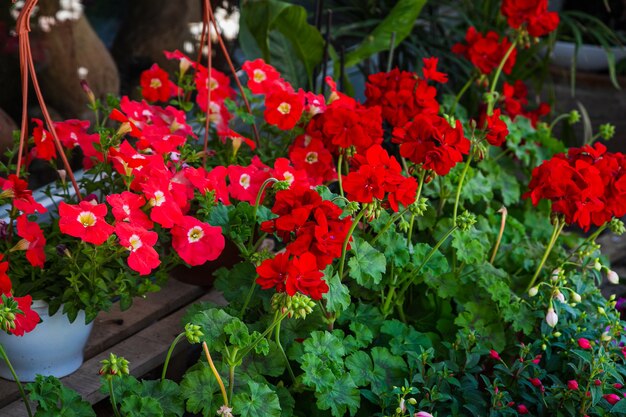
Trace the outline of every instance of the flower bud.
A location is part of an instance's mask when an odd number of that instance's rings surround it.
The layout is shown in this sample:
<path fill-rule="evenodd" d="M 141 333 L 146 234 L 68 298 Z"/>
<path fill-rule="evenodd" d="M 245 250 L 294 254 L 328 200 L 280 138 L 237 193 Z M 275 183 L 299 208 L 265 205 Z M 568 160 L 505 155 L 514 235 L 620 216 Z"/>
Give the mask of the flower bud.
<path fill-rule="evenodd" d="M 582 299 L 581 300 L 581 296 L 578 293 L 574 292 L 572 294 L 572 298 L 575 303 L 580 303 Z"/>
<path fill-rule="evenodd" d="M 552 271 L 551 278 L 552 282 L 557 282 L 562 271 L 562 269 L 561 268 L 557 268 Z"/>
<path fill-rule="evenodd" d="M 615 285 L 619 284 L 619 277 L 617 273 L 613 270 L 608 270 L 607 274 L 607 278 L 610 283 Z"/>
<path fill-rule="evenodd" d="M 612 338 L 608 331 L 606 331 L 602 333 L 601 337 L 601 341 L 606 342 L 610 341 Z"/>
<path fill-rule="evenodd" d="M 464 212 L 457 217 L 456 224 L 460 230 L 465 231 L 469 230 L 476 222 L 477 220 L 475 215 L 466 210 Z"/>
<path fill-rule="evenodd" d="M 561 337 L 562 333 L 558 331 L 557 331 L 553 333 L 554 336 L 558 338 Z"/>
<path fill-rule="evenodd" d="M 599 314 L 604 315 L 606 314 L 605 309 L 602 307 L 598 307 L 597 310 Z"/>
<path fill-rule="evenodd" d="M 593 268 L 597 271 L 601 271 L 602 269 L 602 265 L 597 257 L 594 262 L 594 264 Z"/>
<path fill-rule="evenodd" d="M 618 236 L 622 234 L 626 231 L 626 229 L 623 222 L 620 219 L 614 218 L 609 222 L 609 227 L 613 234 L 618 235 Z"/>
<path fill-rule="evenodd" d="M 569 380 L 567 383 L 568 389 L 575 391 L 579 389 L 579 386 L 577 381 L 575 380 Z"/>
<path fill-rule="evenodd" d="M 534 286 L 529 289 L 528 294 L 531 297 L 533 297 L 537 295 L 539 290 L 538 286 Z"/>
<path fill-rule="evenodd" d="M 555 311 L 552 307 L 550 307 L 547 312 L 546 317 L 545 319 L 547 324 L 551 327 L 555 327 L 558 322 L 558 317 Z"/>
<path fill-rule="evenodd" d="M 581 117 L 580 113 L 576 110 L 572 110 L 568 115 L 568 123 L 571 125 L 579 122 Z"/>
<path fill-rule="evenodd" d="M 564 295 L 558 290 L 556 290 L 553 295 L 553 297 L 562 303 L 565 303 L 566 301 Z"/>
<path fill-rule="evenodd" d="M 409 404 L 413 405 L 417 404 L 417 400 L 414 398 L 410 398 L 407 400 L 409 403 Z"/>
<path fill-rule="evenodd" d="M 606 123 L 599 126 L 599 131 L 600 137 L 601 137 L 605 140 L 610 140 L 615 134 L 615 126 L 609 123 Z"/>
<path fill-rule="evenodd" d="M 200 326 L 189 323 L 188 322 L 185 326 L 185 335 L 190 344 L 195 344 L 200 343 L 200 338 L 204 335 L 202 331 Z"/>

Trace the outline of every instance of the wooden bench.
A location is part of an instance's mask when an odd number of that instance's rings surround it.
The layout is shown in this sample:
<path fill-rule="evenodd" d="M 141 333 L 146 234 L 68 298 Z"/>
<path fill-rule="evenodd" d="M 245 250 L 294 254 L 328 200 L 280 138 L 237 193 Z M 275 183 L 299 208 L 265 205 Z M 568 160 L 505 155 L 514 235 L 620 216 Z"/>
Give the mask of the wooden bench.
<path fill-rule="evenodd" d="M 188 306 L 198 301 L 211 301 L 217 304 L 225 304 L 221 294 L 213 290 L 207 292 L 206 288 L 185 284 L 171 279 L 160 292 L 148 295 L 145 299 L 137 299 L 129 310 L 122 312 L 116 306 L 109 313 L 101 313 L 96 320 L 85 351 L 85 362 L 77 372 L 61 379 L 65 385 L 77 391 L 86 400 L 94 404 L 107 397 L 99 391 L 100 384 L 98 372 L 100 368 L 100 361 L 107 358 L 112 352 L 129 360 L 131 373 L 139 377 L 161 366 L 171 343 L 182 330 L 181 320 Z M 27 414 L 15 383 L 0 379 L 0 417 L 25 417 Z M 178 350 L 183 349 L 187 343 L 179 343 Z"/>

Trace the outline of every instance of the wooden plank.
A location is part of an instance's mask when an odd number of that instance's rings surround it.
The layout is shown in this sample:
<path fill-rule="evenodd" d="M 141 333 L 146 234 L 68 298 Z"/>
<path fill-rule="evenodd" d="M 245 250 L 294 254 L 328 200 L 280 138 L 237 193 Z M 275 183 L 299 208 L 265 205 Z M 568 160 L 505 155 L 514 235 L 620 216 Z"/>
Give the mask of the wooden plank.
<path fill-rule="evenodd" d="M 131 374 L 139 377 L 156 368 L 163 363 L 168 349 L 175 336 L 182 330 L 180 321 L 186 310 L 186 306 L 112 347 L 110 351 L 129 360 L 130 364 Z M 108 351 L 101 353 L 86 361 L 80 369 L 72 375 L 62 378 L 62 382 L 67 386 L 75 390 L 84 398 L 93 404 L 107 397 L 99 391 L 100 384 L 98 374 L 101 360 L 106 359 L 109 355 Z M 5 417 L 26 417 L 26 412 L 22 401 L 18 400 L 1 409 L 0 416 Z M 220 293 L 216 291 L 212 291 L 201 297 L 196 301 L 210 301 L 223 306 L 225 301 Z M 183 342 L 179 345 L 179 349 L 184 348 Z"/>
<path fill-rule="evenodd" d="M 137 298 L 129 310 L 121 311 L 117 302 L 109 312 L 103 312 L 96 318 L 93 330 L 85 349 L 85 359 L 87 360 L 93 357 L 165 316 L 196 299 L 206 292 L 204 288 L 183 283 L 170 279 L 159 292 L 149 294 L 144 298 Z M 14 382 L 0 379 L 0 408 L 19 398 L 19 392 Z"/>

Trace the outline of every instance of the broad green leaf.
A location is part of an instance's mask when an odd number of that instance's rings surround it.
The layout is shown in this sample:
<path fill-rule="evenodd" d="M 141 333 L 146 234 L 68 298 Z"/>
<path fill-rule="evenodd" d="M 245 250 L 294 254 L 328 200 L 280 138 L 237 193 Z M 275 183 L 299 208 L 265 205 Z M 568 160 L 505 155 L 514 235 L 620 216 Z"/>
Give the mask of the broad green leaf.
<path fill-rule="evenodd" d="M 468 265 L 479 264 L 485 261 L 489 250 L 488 242 L 484 241 L 483 233 L 479 232 L 474 232 L 473 230 L 467 231 L 456 230 L 453 234 L 452 239 L 452 245 L 456 250 L 456 256 L 459 261 L 467 263 Z"/>
<path fill-rule="evenodd" d="M 382 279 L 382 275 L 386 270 L 386 260 L 384 255 L 375 249 L 366 241 L 361 239 L 355 238 L 352 244 L 352 249 L 355 255 L 348 260 L 349 273 L 350 277 L 354 278 L 358 284 L 370 289 L 376 289 Z"/>
<path fill-rule="evenodd" d="M 345 68 L 358 64 L 375 53 L 388 50 L 391 45 L 392 34 L 395 32 L 395 41 L 394 46 L 396 46 L 409 35 L 422 8 L 427 0 L 399 0 L 382 22 L 371 32 L 355 50 L 347 54 L 345 60 Z"/>
<path fill-rule="evenodd" d="M 379 239 L 380 246 L 384 248 L 384 254 L 387 259 L 394 263 L 395 267 L 404 267 L 410 261 L 410 256 L 407 244 L 406 237 L 397 232 L 392 227 Z"/>
<path fill-rule="evenodd" d="M 256 417 L 260 416 L 277 417 L 281 417 L 281 409 L 278 396 L 268 385 L 259 383 L 249 380 L 247 392 L 245 392 L 235 395 L 232 401 L 233 411 L 237 414 L 243 417 Z"/>
<path fill-rule="evenodd" d="M 163 416 L 164 414 L 162 409 L 158 401 L 151 397 L 144 397 L 137 395 L 130 395 L 122 400 L 120 411 L 126 415 L 131 415 L 134 417 L 146 417 Z"/>
<path fill-rule="evenodd" d="M 248 292 L 256 277 L 256 272 L 252 263 L 248 262 L 240 262 L 230 269 L 222 268 L 213 273 L 216 278 L 214 284 L 215 288 L 222 292 L 223 296 L 229 303 L 232 306 L 239 309 L 243 304 L 245 297 L 242 296 L 242 292 Z M 252 297 L 247 307 L 253 307 L 260 303 L 261 299 L 258 295 L 264 292 L 257 287 L 254 298 Z"/>
<path fill-rule="evenodd" d="M 167 379 L 163 380 L 141 380 L 141 395 L 155 399 L 160 405 L 163 411 L 163 417 L 179 417 L 183 415 L 184 411 L 184 402 L 181 395 L 179 385 L 173 381 Z"/>
<path fill-rule="evenodd" d="M 387 391 L 389 387 L 402 385 L 403 381 L 408 371 L 408 367 L 402 357 L 394 355 L 387 349 L 382 347 L 374 347 L 371 352 L 374 368 L 371 381 L 371 389 L 375 394 L 380 395 Z"/>
<path fill-rule="evenodd" d="M 307 353 L 301 356 L 302 365 L 301 367 L 304 372 L 302 377 L 302 381 L 305 385 L 316 388 L 316 390 L 327 388 L 331 388 L 335 384 L 336 377 L 332 370 L 329 368 L 329 364 L 325 362 L 319 357 L 311 353 Z"/>
<path fill-rule="evenodd" d="M 427 262 L 423 266 L 419 274 L 429 274 L 435 276 L 440 275 L 448 271 L 449 267 L 447 260 L 443 254 L 437 249 Z M 414 246 L 413 263 L 419 267 L 424 263 L 431 252 L 433 248 L 429 245 L 425 243 L 419 243 Z"/>
<path fill-rule="evenodd" d="M 223 311 L 225 310 L 212 308 L 210 309 L 199 312 L 188 318 L 188 322 L 200 326 L 201 330 L 204 335 L 201 338 L 202 341 L 206 341 L 210 350 L 216 349 L 214 350 L 222 351 L 226 340 L 226 335 L 224 332 L 224 327 L 229 323 L 236 319 Z"/>
<path fill-rule="evenodd" d="M 626 415 L 626 399 L 622 399 L 613 406 L 610 411 L 612 415 Z"/>
<path fill-rule="evenodd" d="M 432 343 L 427 335 L 419 332 L 406 324 L 394 319 L 384 322 L 380 332 L 392 336 L 389 345 L 392 353 L 396 355 L 403 355 L 409 351 L 420 352 L 420 348 L 427 349 L 432 347 Z"/>
<path fill-rule="evenodd" d="M 369 355 L 363 351 L 358 351 L 346 357 L 345 365 L 353 379 L 354 382 L 359 386 L 365 386 L 369 384 L 373 369 L 373 364 Z"/>
<path fill-rule="evenodd" d="M 330 409 L 333 417 L 342 417 L 349 411 L 350 415 L 355 415 L 360 403 L 360 393 L 357 387 L 349 373 L 346 373 L 333 384 L 332 388 L 316 392 L 317 402 L 318 407 L 322 410 L 326 410 Z"/>
<path fill-rule="evenodd" d="M 340 330 L 334 330 L 333 332 L 323 331 L 318 331 L 312 332 L 310 336 L 303 344 L 305 352 L 314 354 L 318 357 L 326 359 L 335 362 L 340 362 L 342 357 L 345 355 L 345 350 L 343 345 L 344 333 Z"/>
<path fill-rule="evenodd" d="M 326 309 L 331 312 L 337 312 L 341 313 L 349 307 L 351 300 L 349 291 L 347 286 L 342 283 L 337 273 L 331 277 L 325 276 L 330 290 L 322 296 L 326 301 Z M 330 268 L 331 272 L 332 268 Z"/>
<path fill-rule="evenodd" d="M 180 385 L 182 395 L 186 401 L 186 411 L 193 413 L 200 413 L 205 417 L 212 416 L 214 412 L 213 410 L 218 408 L 221 404 L 221 396 L 218 397 L 219 387 L 217 382 L 208 364 L 201 362 L 193 369 L 188 370 L 184 375 Z"/>

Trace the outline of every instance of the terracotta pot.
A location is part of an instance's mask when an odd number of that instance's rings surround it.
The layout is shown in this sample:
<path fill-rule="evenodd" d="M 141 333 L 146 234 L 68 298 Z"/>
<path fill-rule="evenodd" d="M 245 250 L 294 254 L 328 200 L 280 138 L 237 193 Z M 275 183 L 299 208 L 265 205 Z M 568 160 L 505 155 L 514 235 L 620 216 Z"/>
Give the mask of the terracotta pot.
<path fill-rule="evenodd" d="M 213 282 L 215 281 L 214 272 L 223 267 L 230 268 L 242 260 L 237 246 L 228 240 L 226 240 L 225 248 L 219 258 L 199 266 L 189 267 L 185 265 L 180 265 L 174 268 L 170 273 L 173 278 L 181 282 L 193 285 L 208 287 L 212 286 Z"/>

